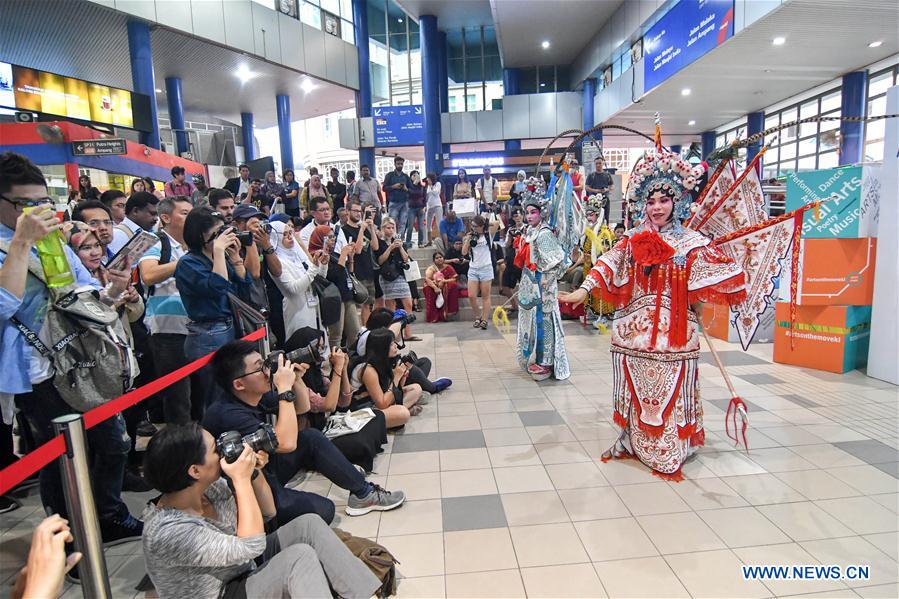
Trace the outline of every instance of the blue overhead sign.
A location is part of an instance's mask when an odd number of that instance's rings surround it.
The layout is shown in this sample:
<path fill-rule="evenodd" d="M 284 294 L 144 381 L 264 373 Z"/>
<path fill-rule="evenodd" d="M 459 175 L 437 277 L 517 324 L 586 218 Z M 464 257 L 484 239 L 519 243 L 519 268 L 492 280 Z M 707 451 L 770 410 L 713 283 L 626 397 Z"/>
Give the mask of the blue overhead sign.
<path fill-rule="evenodd" d="M 422 105 L 374 107 L 373 114 L 375 145 L 379 147 L 390 146 L 424 145 L 424 121 Z"/>
<path fill-rule="evenodd" d="M 677 72 L 732 37 L 734 32 L 734 0 L 681 0 L 644 35 L 644 90 L 648 91 L 658 85 Z"/>

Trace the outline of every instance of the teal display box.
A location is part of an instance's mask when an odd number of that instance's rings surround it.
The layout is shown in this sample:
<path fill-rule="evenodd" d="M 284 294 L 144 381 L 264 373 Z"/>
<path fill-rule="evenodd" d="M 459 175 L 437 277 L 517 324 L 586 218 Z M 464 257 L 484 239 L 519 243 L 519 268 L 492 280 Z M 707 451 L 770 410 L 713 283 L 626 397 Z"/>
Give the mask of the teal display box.
<path fill-rule="evenodd" d="M 791 211 L 818 200 L 829 200 L 819 208 L 820 218 L 816 220 L 814 211 L 810 210 L 804 214 L 802 237 L 807 238 L 853 238 L 876 237 L 881 192 L 880 166 L 842 166 L 834 169 L 788 173 L 786 184 L 786 210 Z"/>

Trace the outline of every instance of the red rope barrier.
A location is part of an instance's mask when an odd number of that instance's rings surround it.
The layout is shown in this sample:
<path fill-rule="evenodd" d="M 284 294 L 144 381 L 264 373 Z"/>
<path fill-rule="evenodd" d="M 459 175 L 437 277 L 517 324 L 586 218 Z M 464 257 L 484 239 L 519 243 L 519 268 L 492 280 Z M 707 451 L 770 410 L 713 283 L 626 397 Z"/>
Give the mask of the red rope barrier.
<path fill-rule="evenodd" d="M 215 352 L 213 352 L 190 363 L 166 375 L 83 414 L 85 428 L 89 429 L 130 407 L 144 400 L 181 379 L 197 371 L 208 364 Z M 65 452 L 65 444 L 62 435 L 59 435 L 23 457 L 15 463 L 0 471 L 0 494 L 5 494 L 29 476 L 42 468 Z M 265 328 L 260 328 L 242 339 L 255 342 L 265 336 Z"/>

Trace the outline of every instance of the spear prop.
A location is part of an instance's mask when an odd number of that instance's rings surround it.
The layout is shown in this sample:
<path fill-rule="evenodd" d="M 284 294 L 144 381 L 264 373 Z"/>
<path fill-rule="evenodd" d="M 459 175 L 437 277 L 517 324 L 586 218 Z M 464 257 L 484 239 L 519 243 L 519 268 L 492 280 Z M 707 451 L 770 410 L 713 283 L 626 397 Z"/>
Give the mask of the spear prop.
<path fill-rule="evenodd" d="M 731 394 L 731 399 L 727 409 L 725 418 L 726 434 L 734 443 L 739 448 L 741 439 L 746 452 L 748 453 L 747 433 L 748 423 L 747 407 L 744 400 L 738 395 L 717 351 L 703 328 L 702 333 L 715 361 L 723 376 L 726 386 Z M 733 422 L 733 433 L 730 431 Z"/>

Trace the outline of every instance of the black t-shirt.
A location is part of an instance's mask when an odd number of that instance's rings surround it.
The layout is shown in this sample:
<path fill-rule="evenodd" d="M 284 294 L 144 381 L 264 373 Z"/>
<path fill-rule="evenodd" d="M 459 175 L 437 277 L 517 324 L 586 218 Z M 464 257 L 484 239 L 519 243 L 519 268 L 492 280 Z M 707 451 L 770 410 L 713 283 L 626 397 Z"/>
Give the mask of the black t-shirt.
<path fill-rule="evenodd" d="M 353 293 L 350 284 L 348 267 L 339 265 L 339 254 L 333 251 L 330 257 L 326 277 L 328 281 L 334 284 L 341 294 L 341 301 L 345 302 L 349 302 L 353 301 Z"/>
<path fill-rule="evenodd" d="M 404 271 L 403 267 L 404 263 L 400 249 L 395 249 L 390 254 L 388 258 L 381 266 L 381 275 L 384 275 L 385 266 L 392 263 L 395 267 L 395 271 L 398 276 L 393 279 L 384 276 L 385 280 L 391 281 L 404 275 Z M 387 240 L 379 239 L 379 247 L 377 251 L 373 251 L 373 254 L 378 261 L 382 255 L 386 252 L 390 244 Z"/>
<path fill-rule="evenodd" d="M 327 193 L 333 197 L 335 212 L 336 214 L 336 209 L 344 206 L 344 202 L 347 192 L 347 186 L 339 182 L 329 181 L 326 185 Z"/>
<path fill-rule="evenodd" d="M 367 228 L 364 233 L 363 250 L 358 254 L 353 257 L 353 273 L 360 281 L 374 281 L 375 269 L 373 252 L 371 248 L 371 232 Z M 341 226 L 348 244 L 355 243 L 362 226 L 353 226 L 349 224 Z"/>
<path fill-rule="evenodd" d="M 459 275 L 467 275 L 469 267 L 469 263 L 467 261 L 465 264 L 460 264 L 456 263 L 450 264 Z M 460 259 L 460 260 L 464 258 L 460 251 L 455 250 L 455 248 L 450 248 L 445 255 L 445 260 L 456 259 Z"/>
<path fill-rule="evenodd" d="M 586 186 L 595 189 L 602 189 L 611 187 L 613 183 L 612 177 L 606 170 L 593 172 L 587 177 Z"/>

